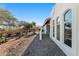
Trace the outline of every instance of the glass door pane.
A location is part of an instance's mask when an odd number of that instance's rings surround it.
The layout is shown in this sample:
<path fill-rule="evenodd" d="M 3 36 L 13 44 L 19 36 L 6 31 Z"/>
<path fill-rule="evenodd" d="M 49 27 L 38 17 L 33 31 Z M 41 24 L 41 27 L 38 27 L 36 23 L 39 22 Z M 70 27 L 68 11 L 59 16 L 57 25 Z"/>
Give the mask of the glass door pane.
<path fill-rule="evenodd" d="M 53 37 L 55 37 L 55 21 L 53 19 Z"/>
<path fill-rule="evenodd" d="M 72 45 L 72 12 L 73 11 L 69 10 L 65 13 L 64 18 L 64 43 L 69 46 L 71 47 Z"/>
<path fill-rule="evenodd" d="M 60 21 L 58 16 L 57 18 L 56 22 L 57 28 L 56 32 L 57 30 L 57 40 L 60 40 Z"/>

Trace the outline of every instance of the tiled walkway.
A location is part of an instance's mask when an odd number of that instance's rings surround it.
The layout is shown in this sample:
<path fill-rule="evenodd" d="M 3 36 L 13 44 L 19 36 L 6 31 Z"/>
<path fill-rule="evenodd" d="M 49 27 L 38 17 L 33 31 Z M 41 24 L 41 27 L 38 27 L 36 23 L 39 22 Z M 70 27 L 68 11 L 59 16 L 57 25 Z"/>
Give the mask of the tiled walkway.
<path fill-rule="evenodd" d="M 47 36 L 49 35 L 45 35 L 44 33 L 43 38 L 42 40 L 39 40 L 39 35 L 37 35 L 35 39 L 33 41 L 28 48 L 24 53 L 23 56 L 65 56 L 65 55 L 59 47 Z"/>

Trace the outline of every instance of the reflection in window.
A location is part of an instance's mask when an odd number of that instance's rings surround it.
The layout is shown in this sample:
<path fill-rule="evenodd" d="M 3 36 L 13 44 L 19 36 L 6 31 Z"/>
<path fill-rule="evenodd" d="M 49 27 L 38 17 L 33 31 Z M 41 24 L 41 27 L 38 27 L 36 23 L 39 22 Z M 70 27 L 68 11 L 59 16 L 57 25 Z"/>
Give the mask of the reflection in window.
<path fill-rule="evenodd" d="M 53 19 L 53 37 L 55 37 L 55 21 Z"/>
<path fill-rule="evenodd" d="M 71 47 L 72 45 L 72 10 L 69 10 L 65 13 L 64 18 L 64 43 Z"/>
<path fill-rule="evenodd" d="M 56 21 L 57 31 L 56 29 L 57 32 L 57 40 L 60 40 L 60 21 L 58 16 Z"/>

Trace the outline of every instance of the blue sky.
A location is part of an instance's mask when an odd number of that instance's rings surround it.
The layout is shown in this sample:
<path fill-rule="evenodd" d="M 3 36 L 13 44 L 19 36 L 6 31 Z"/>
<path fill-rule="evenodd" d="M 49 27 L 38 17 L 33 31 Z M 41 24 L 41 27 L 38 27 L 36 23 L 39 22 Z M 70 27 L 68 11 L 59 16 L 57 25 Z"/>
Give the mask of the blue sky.
<path fill-rule="evenodd" d="M 50 15 L 52 8 L 55 4 L 51 3 L 3 3 L 5 4 L 0 4 L 0 7 L 6 8 L 8 10 L 20 21 L 25 21 L 30 22 L 34 21 L 35 22 L 39 25 L 43 25 L 44 22 L 46 18 Z"/>

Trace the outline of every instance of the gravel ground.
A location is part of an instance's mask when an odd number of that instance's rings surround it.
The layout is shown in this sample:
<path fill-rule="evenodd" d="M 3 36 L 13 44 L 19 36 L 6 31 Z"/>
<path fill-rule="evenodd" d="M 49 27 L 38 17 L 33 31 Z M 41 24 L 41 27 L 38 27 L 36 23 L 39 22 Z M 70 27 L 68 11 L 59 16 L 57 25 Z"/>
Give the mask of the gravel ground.
<path fill-rule="evenodd" d="M 15 38 L 10 40 L 9 41 L 5 43 L 0 45 L 0 56 L 18 56 L 22 55 L 22 53 L 26 50 L 24 49 L 28 49 L 27 48 L 33 40 L 36 35 L 34 35 L 27 38 L 23 37 L 22 37 L 19 39 L 15 40 Z"/>
<path fill-rule="evenodd" d="M 39 40 L 39 35 L 37 35 L 33 41 L 28 48 L 29 49 L 26 49 L 23 55 L 24 56 L 65 56 L 65 55 L 61 49 L 47 36 L 49 35 L 43 35 L 43 39 L 41 40 Z"/>

